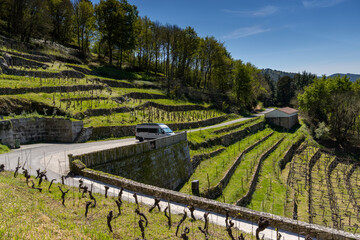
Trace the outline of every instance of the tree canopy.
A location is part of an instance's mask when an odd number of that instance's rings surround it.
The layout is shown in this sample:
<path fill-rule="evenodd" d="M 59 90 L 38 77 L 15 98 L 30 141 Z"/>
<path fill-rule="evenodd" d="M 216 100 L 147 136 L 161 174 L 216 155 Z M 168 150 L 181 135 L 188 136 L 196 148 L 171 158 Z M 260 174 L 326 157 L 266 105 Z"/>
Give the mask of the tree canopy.
<path fill-rule="evenodd" d="M 354 129 L 360 113 L 360 88 L 359 82 L 351 82 L 349 78 L 345 76 L 343 77 L 338 76 L 333 78 L 328 78 L 324 77 L 315 79 L 313 83 L 306 87 L 303 93 L 298 96 L 300 110 L 306 114 L 310 126 L 314 129 L 320 126 L 320 124 L 327 126 L 329 128 L 331 137 L 335 138 L 340 143 L 347 140 L 347 136 L 350 130 Z"/>

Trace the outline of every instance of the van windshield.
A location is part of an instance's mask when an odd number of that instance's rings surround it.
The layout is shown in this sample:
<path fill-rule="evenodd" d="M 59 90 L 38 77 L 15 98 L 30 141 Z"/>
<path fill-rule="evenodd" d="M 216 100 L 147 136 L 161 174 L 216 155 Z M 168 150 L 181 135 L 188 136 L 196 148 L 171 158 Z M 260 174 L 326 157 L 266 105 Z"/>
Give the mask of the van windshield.
<path fill-rule="evenodd" d="M 169 128 L 161 128 L 163 129 L 165 133 L 172 133 L 172 130 Z"/>

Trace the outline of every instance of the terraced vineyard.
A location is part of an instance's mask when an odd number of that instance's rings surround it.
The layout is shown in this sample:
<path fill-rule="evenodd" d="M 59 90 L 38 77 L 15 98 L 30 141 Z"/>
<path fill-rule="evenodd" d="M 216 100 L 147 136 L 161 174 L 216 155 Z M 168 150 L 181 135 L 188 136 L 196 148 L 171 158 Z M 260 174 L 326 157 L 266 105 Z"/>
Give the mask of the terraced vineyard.
<path fill-rule="evenodd" d="M 90 67 L 71 57 L 66 57 L 62 54 L 27 53 L 16 51 L 3 46 L 0 50 L 0 58 L 3 70 L 0 76 L 0 104 L 2 108 L 0 114 L 10 118 L 23 114 L 35 111 L 41 115 L 59 115 L 84 120 L 86 127 L 109 126 L 129 124 L 133 125 L 144 122 L 162 122 L 166 123 L 189 122 L 195 122 L 226 115 L 223 112 L 212 108 L 208 103 L 194 103 L 187 101 L 170 99 L 161 88 L 161 81 L 156 80 L 162 76 L 139 73 L 129 73 L 106 67 Z M 37 107 L 26 108 L 16 107 L 30 104 Z M 131 78 L 122 80 L 121 76 Z M 103 76 L 113 76 L 117 78 L 109 78 Z M 222 121 L 229 119 L 225 116 Z M 234 115 L 229 118 L 238 117 Z"/>
<path fill-rule="evenodd" d="M 359 194 L 359 164 L 348 158 L 338 158 L 332 153 L 309 145 L 300 153 L 296 155 L 291 166 L 289 166 L 290 170 L 288 182 L 292 192 L 287 201 L 291 207 L 287 207 L 287 215 L 291 215 L 291 211 L 295 218 L 302 220 L 351 232 L 358 233 L 360 221 L 360 209 L 358 204 Z"/>
<path fill-rule="evenodd" d="M 354 233 L 358 233 L 360 210 L 359 204 L 360 194 L 360 171 L 359 164 L 351 160 L 338 158 L 333 154 L 310 144 L 309 139 L 304 142 L 306 133 L 302 127 L 292 132 L 281 132 L 264 126 L 254 131 L 249 131 L 249 127 L 262 121 L 261 118 L 245 122 L 240 126 L 230 126 L 220 129 L 213 129 L 195 133 L 190 133 L 189 138 L 193 165 L 196 169 L 187 183 L 182 187 L 181 192 L 192 194 L 191 184 L 193 180 L 199 180 L 199 191 L 201 196 L 258 210 L 307 222 L 331 227 Z M 238 133 L 238 138 L 227 145 L 225 139 L 232 132 Z M 248 129 L 247 134 L 241 135 L 241 129 Z"/>

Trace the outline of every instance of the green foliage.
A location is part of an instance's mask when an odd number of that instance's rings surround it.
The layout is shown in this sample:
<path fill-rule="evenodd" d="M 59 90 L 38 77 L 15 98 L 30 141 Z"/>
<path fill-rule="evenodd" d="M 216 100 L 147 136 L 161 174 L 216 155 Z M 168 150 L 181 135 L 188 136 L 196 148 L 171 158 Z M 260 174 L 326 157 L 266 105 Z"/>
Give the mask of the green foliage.
<path fill-rule="evenodd" d="M 7 146 L 3 145 L 0 144 L 0 154 L 2 154 L 10 151 L 10 150 Z"/>
<path fill-rule="evenodd" d="M 330 129 L 330 135 L 340 142 L 346 140 L 348 132 L 355 127 L 355 123 L 359 117 L 360 111 L 360 106 L 359 101 L 360 99 L 359 84 L 351 82 L 347 76 L 342 77 L 338 76 L 333 78 L 329 78 L 323 77 L 319 79 L 315 79 L 313 83 L 307 87 L 305 89 L 304 93 L 298 96 L 300 110 L 307 114 L 309 125 L 314 129 L 322 122 Z"/>

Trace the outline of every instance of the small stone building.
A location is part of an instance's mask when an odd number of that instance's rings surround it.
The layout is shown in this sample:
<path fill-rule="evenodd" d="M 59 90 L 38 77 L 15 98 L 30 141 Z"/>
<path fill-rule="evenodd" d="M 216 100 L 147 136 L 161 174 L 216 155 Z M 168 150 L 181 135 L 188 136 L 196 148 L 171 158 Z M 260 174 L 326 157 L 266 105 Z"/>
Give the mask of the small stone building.
<path fill-rule="evenodd" d="M 290 129 L 300 122 L 298 120 L 298 110 L 289 107 L 285 107 L 283 108 L 279 108 L 265 114 L 265 116 L 266 122 L 270 123 L 270 124 L 282 127 L 286 129 Z"/>

